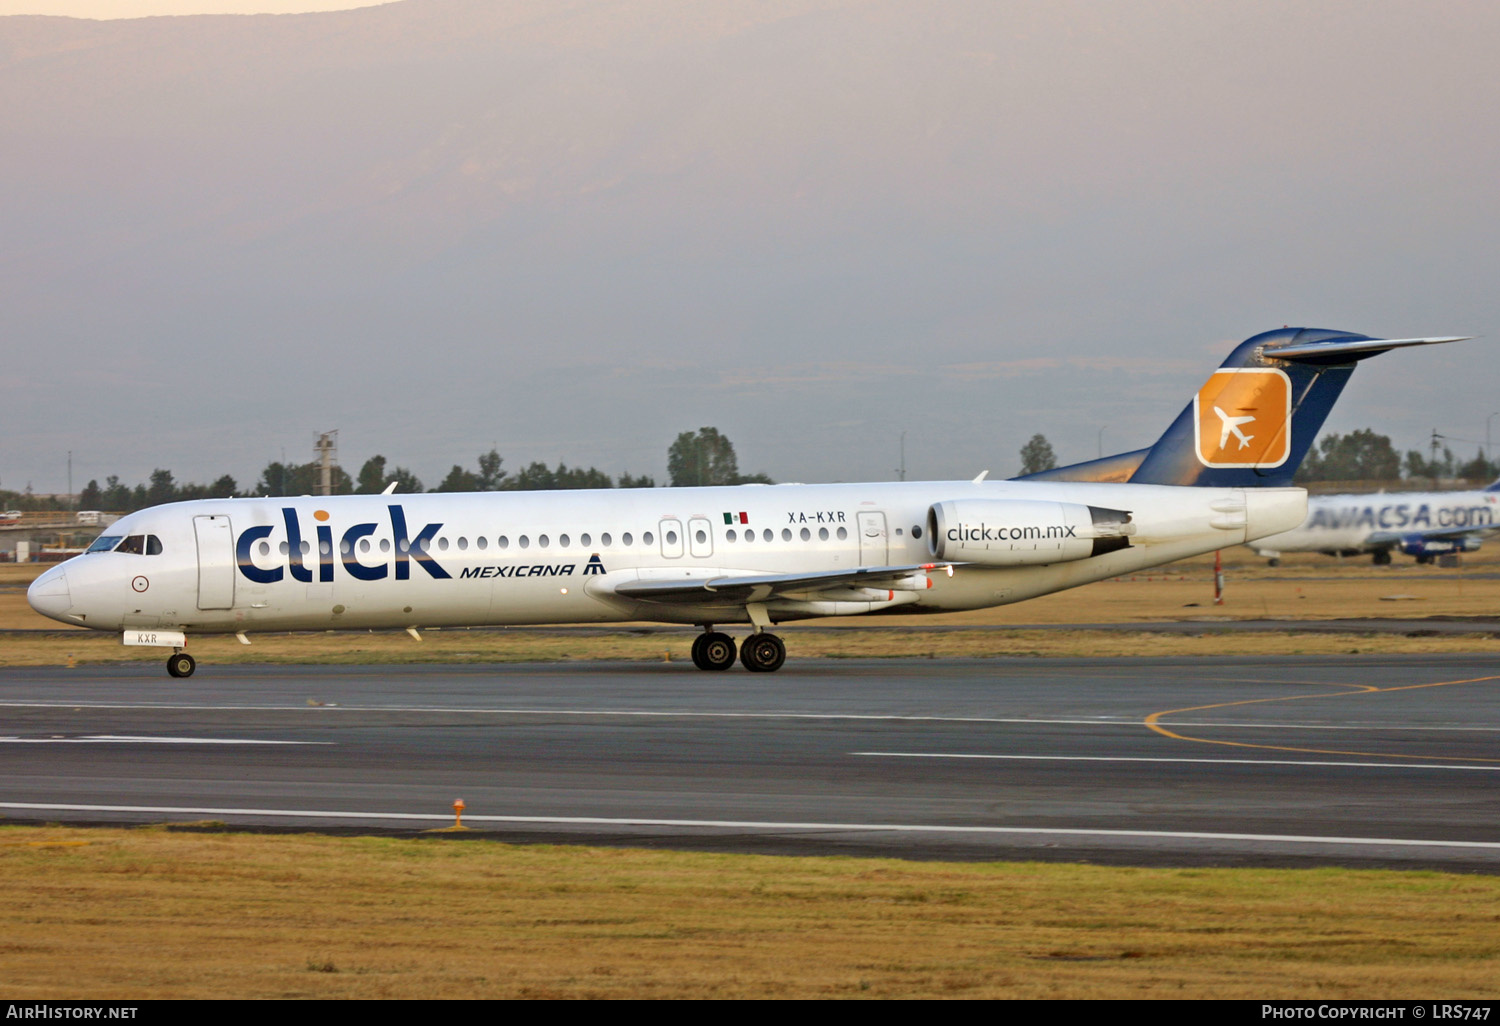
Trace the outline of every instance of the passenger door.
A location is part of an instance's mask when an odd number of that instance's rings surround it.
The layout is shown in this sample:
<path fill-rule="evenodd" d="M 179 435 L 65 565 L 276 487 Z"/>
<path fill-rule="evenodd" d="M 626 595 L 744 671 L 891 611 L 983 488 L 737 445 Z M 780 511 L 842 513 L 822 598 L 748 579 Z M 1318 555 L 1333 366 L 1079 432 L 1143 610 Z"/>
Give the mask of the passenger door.
<path fill-rule="evenodd" d="M 197 607 L 202 610 L 225 609 L 233 608 L 235 565 L 231 524 L 228 515 L 194 516 L 198 563 L 198 594 Z"/>

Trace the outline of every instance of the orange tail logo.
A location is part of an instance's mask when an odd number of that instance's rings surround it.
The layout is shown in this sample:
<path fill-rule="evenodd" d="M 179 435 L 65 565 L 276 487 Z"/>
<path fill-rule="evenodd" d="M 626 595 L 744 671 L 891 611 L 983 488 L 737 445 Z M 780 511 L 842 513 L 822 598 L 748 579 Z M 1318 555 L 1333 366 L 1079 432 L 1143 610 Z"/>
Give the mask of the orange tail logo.
<path fill-rule="evenodd" d="M 1211 468 L 1273 468 L 1282 465 L 1288 457 L 1290 444 L 1291 383 L 1284 371 L 1266 368 L 1225 368 L 1215 372 L 1194 399 L 1196 450 L 1200 462 Z"/>

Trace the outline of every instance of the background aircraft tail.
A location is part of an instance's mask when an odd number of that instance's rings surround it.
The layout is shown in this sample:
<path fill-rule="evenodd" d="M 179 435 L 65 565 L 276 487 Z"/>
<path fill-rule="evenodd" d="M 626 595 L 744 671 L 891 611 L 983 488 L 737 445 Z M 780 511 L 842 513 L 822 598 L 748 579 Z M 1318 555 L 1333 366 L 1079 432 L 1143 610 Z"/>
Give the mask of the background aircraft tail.
<path fill-rule="evenodd" d="M 1241 343 L 1210 377 L 1158 441 L 1149 448 L 1024 476 L 1025 480 L 1102 481 L 1222 487 L 1288 486 L 1358 361 L 1397 348 L 1462 340 L 1455 337 L 1390 340 L 1328 329 L 1284 328 L 1261 333 Z"/>

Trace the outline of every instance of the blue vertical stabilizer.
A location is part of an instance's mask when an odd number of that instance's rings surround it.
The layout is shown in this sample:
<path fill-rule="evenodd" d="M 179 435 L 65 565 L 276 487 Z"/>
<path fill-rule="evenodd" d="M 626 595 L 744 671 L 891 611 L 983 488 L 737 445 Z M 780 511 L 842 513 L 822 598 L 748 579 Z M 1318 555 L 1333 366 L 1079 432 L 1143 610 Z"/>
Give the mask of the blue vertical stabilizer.
<path fill-rule="evenodd" d="M 1235 348 L 1156 443 L 1148 449 L 1033 474 L 1026 480 L 1125 481 L 1136 483 L 1230 487 L 1289 485 L 1358 361 L 1397 348 L 1455 341 L 1459 338 L 1381 339 L 1337 330 L 1284 327 L 1252 337 Z"/>

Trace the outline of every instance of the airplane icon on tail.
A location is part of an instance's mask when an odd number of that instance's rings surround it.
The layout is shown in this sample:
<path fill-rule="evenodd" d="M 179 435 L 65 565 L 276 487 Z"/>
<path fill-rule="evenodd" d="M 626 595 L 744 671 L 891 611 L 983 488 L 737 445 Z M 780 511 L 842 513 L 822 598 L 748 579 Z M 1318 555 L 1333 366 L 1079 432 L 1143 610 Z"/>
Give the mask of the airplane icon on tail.
<path fill-rule="evenodd" d="M 1222 428 L 1218 447 L 1222 449 L 1226 446 L 1231 433 L 1239 443 L 1239 449 L 1248 448 L 1250 441 L 1256 436 L 1244 434 L 1239 426 L 1253 421 L 1257 418 L 1253 415 L 1238 417 L 1231 417 L 1222 410 L 1219 406 L 1215 405 L 1212 411 L 1220 418 Z"/>

